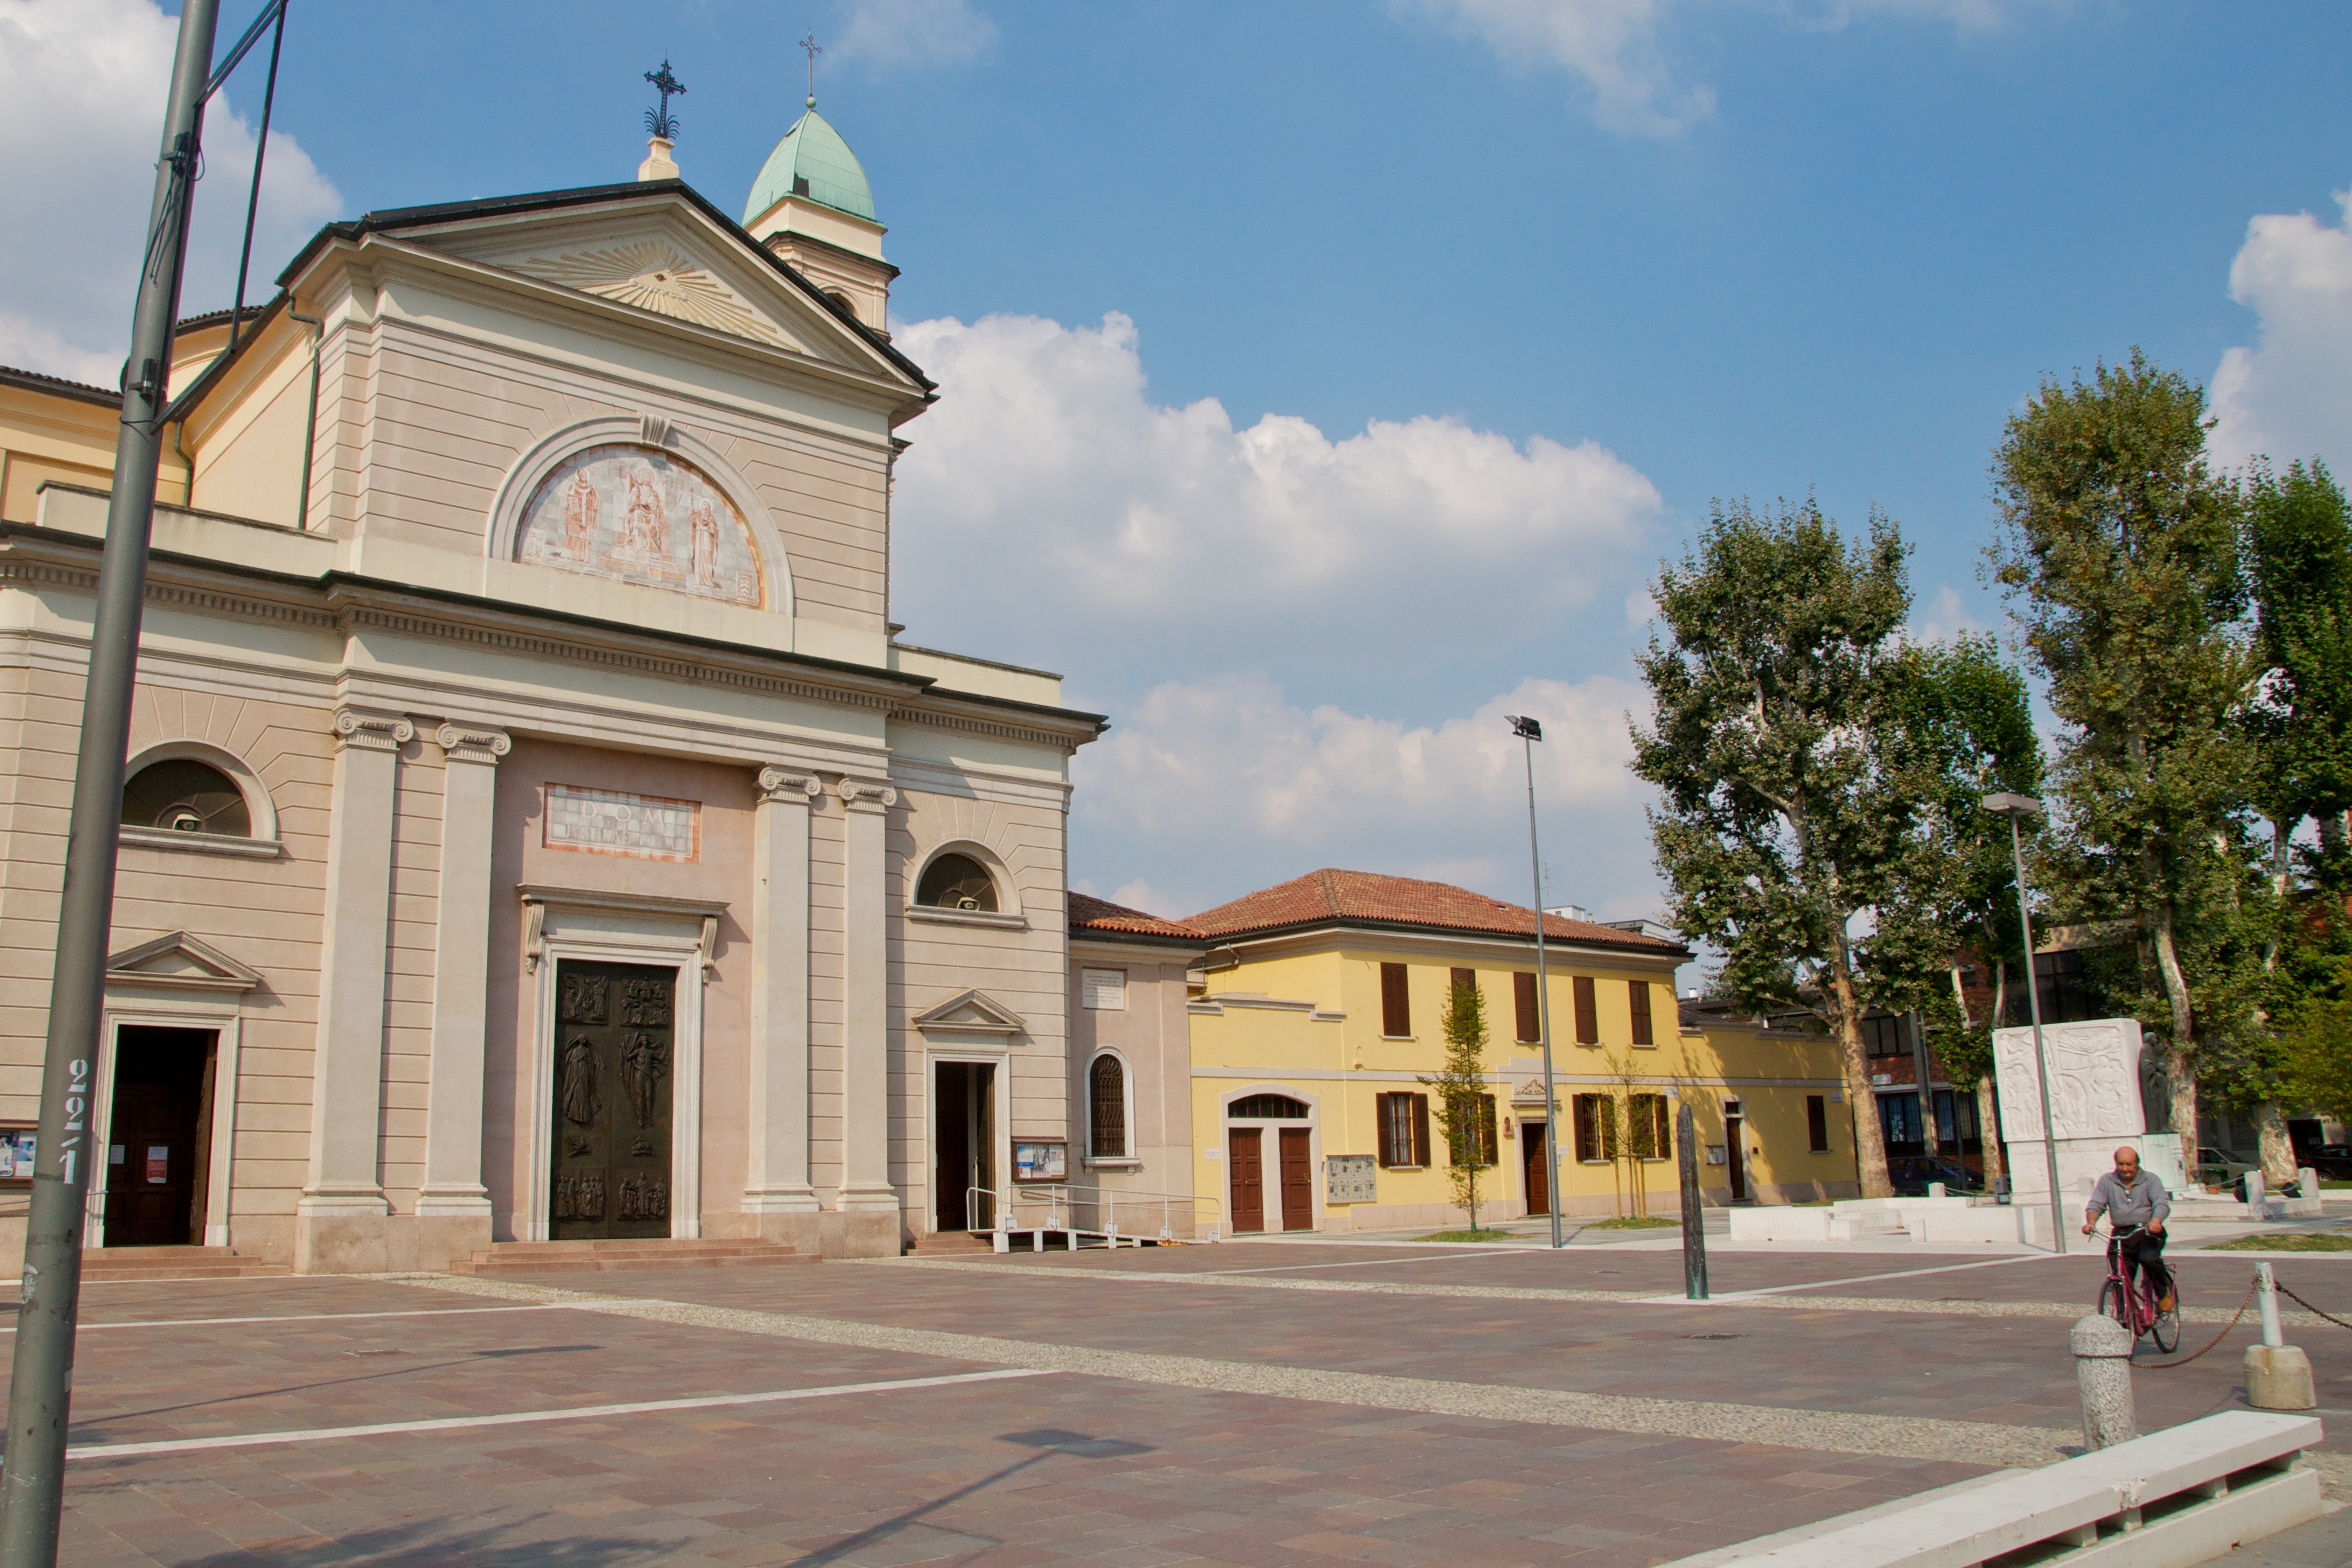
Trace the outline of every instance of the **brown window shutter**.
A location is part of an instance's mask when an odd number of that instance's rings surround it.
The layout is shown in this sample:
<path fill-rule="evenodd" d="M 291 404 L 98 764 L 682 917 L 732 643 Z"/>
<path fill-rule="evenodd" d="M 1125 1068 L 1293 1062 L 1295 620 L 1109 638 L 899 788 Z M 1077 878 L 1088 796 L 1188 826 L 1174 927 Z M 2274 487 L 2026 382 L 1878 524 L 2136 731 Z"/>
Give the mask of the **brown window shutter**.
<path fill-rule="evenodd" d="M 1644 981 L 1628 982 L 1632 1013 L 1633 1042 L 1637 1045 L 1650 1045 L 1654 1043 L 1651 1007 L 1651 984 Z"/>
<path fill-rule="evenodd" d="M 1518 972 L 1514 975 L 1514 988 L 1516 1020 L 1516 1040 L 1524 1043 L 1539 1041 L 1540 1037 L 1537 987 L 1537 977 L 1533 973 Z"/>
<path fill-rule="evenodd" d="M 1382 1034 L 1391 1037 L 1402 1037 L 1412 1034 L 1406 967 L 1399 963 L 1381 963 L 1381 967 L 1382 1020 Z"/>
<path fill-rule="evenodd" d="M 1479 1150 L 1481 1162 L 1491 1166 L 1499 1164 L 1498 1128 L 1496 1096 L 1489 1094 L 1479 1096 Z"/>
<path fill-rule="evenodd" d="M 1450 970 L 1450 982 L 1452 989 L 1458 991 L 1475 988 L 1476 979 L 1475 968 L 1454 967 Z"/>
<path fill-rule="evenodd" d="M 1402 1163 L 1397 1157 L 1393 1131 L 1392 1095 L 1382 1093 L 1376 1096 L 1375 1113 L 1378 1146 L 1378 1163 L 1384 1167 L 1392 1167 Z"/>
<path fill-rule="evenodd" d="M 1807 1114 L 1810 1153 L 1826 1153 L 1829 1149 L 1828 1125 L 1825 1096 L 1810 1094 L 1807 1098 Z"/>
<path fill-rule="evenodd" d="M 1428 1097 L 1424 1094 L 1412 1094 L 1412 1165 L 1426 1166 L 1430 1164 L 1430 1142 Z"/>
<path fill-rule="evenodd" d="M 1601 1157 L 1599 1152 L 1599 1132 L 1596 1115 L 1597 1097 L 1580 1094 L 1573 1096 L 1571 1103 L 1576 1158 L 1580 1161 L 1591 1162 Z"/>
<path fill-rule="evenodd" d="M 1579 976 L 1574 977 L 1573 987 L 1577 1043 L 1590 1045 L 1599 1043 L 1595 982 L 1591 977 Z"/>

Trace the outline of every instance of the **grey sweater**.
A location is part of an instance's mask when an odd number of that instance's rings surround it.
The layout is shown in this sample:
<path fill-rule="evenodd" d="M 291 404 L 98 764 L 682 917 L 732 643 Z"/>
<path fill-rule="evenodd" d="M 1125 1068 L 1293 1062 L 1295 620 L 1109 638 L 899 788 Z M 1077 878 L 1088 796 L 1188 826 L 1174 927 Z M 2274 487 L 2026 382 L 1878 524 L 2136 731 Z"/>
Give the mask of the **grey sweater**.
<path fill-rule="evenodd" d="M 2086 1218 L 2095 1218 L 2103 1212 L 2107 1213 L 2113 1225 L 2119 1229 L 2169 1217 L 2168 1196 L 2161 1181 L 2143 1167 L 2131 1186 L 2126 1187 L 2111 1170 L 2102 1177 L 2093 1190 L 2086 1207 Z"/>

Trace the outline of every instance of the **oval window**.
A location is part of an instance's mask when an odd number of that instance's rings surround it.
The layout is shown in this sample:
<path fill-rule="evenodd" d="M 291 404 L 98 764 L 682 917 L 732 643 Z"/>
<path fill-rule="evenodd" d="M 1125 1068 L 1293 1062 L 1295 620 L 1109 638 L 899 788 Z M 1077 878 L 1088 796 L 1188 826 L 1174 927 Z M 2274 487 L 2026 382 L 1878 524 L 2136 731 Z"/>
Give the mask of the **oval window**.
<path fill-rule="evenodd" d="M 121 816 L 123 825 L 237 837 L 250 836 L 250 814 L 246 800 L 236 784 L 219 769 L 195 760 L 179 758 L 159 761 L 142 769 L 125 784 Z"/>
<path fill-rule="evenodd" d="M 938 857 L 925 870 L 919 887 L 917 903 L 923 905 L 972 912 L 996 912 L 998 908 L 996 891 L 991 874 L 972 858 L 950 852 Z"/>

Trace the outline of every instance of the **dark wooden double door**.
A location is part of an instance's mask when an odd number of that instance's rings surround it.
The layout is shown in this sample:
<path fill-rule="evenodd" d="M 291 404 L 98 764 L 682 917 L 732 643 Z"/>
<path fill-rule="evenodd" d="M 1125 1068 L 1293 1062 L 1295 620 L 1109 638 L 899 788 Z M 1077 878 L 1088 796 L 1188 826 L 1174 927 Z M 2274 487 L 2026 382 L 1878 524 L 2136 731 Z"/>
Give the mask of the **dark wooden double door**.
<path fill-rule="evenodd" d="M 667 1238 L 672 1233 L 674 1030 L 677 970 L 667 967 L 565 960 L 558 963 L 550 1237 L 554 1239 Z"/>
<path fill-rule="evenodd" d="M 115 1034 L 110 1126 L 106 1154 L 102 1244 L 108 1248 L 203 1243 L 217 1047 L 216 1031 L 177 1028 L 124 1027 Z"/>
<path fill-rule="evenodd" d="M 1236 1232 L 1260 1232 L 1268 1228 L 1265 1134 L 1274 1133 L 1276 1145 L 1279 1229 L 1309 1231 L 1314 1228 L 1312 1189 L 1311 1129 L 1305 1127 L 1229 1127 L 1228 1155 L 1234 1228 Z"/>

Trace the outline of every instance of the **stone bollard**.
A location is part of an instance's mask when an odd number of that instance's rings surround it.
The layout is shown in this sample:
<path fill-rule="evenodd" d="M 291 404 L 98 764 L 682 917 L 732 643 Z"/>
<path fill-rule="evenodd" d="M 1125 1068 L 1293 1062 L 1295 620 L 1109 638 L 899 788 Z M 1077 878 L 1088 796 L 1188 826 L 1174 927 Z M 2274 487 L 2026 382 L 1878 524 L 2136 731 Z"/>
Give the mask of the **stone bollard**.
<path fill-rule="evenodd" d="M 2086 1448 L 2097 1450 L 2137 1437 L 2129 1361 L 2136 1337 L 2114 1318 L 2093 1314 L 2076 1320 L 2070 1333 L 2070 1346 L 2075 1358 Z"/>
<path fill-rule="evenodd" d="M 2263 1174 L 2258 1168 L 2246 1173 L 2242 1179 L 2250 1218 L 2263 1218 L 2263 1207 L 2267 1196 Z"/>
<path fill-rule="evenodd" d="M 2313 1167 L 2300 1167 L 2297 1175 L 2298 1196 L 2307 1199 L 2318 1199 L 2322 1195 L 2319 1173 Z"/>
<path fill-rule="evenodd" d="M 2307 1355 L 2301 1348 L 2284 1345 L 2279 1321 L 2272 1264 L 2261 1261 L 2256 1267 L 2263 1343 L 2245 1351 L 2244 1364 L 2248 1403 L 2254 1408 L 2279 1411 L 2297 1411 L 2315 1408 L 2315 1384 Z"/>

